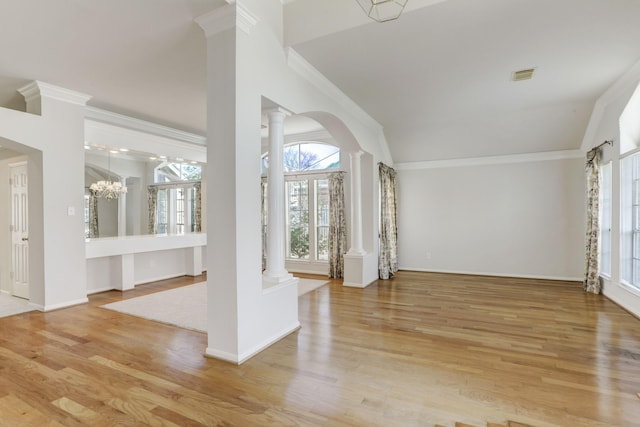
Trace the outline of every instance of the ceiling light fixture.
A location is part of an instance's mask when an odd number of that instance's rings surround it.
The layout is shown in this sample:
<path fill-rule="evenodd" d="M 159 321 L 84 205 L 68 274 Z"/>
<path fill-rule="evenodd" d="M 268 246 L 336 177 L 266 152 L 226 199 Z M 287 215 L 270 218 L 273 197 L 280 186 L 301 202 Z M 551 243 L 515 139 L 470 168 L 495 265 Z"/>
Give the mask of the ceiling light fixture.
<path fill-rule="evenodd" d="M 108 155 L 108 180 L 101 180 L 95 183 L 91 184 L 90 189 L 94 196 L 107 199 L 116 199 L 122 194 L 127 192 L 127 187 L 122 185 L 122 183 L 117 181 L 112 183 L 111 179 L 110 160 L 111 150 L 109 150 Z"/>
<path fill-rule="evenodd" d="M 407 4 L 408 0 L 356 0 L 367 15 L 370 18 L 378 22 L 385 22 L 398 19 Z"/>

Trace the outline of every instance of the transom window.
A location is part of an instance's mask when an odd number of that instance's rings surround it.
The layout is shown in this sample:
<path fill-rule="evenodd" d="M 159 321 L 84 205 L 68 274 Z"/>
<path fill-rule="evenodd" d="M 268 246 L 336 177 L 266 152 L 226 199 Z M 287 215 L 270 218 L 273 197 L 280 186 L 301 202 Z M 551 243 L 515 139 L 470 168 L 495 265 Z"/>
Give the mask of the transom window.
<path fill-rule="evenodd" d="M 328 144 L 317 142 L 302 142 L 285 146 L 283 152 L 283 165 L 285 173 L 290 172 L 315 171 L 329 169 L 336 169 L 340 168 L 340 151 L 338 147 Z M 262 159 L 262 173 L 266 174 L 268 167 L 268 155 L 264 155 Z"/>
<path fill-rule="evenodd" d="M 200 181 L 202 174 L 202 168 L 200 165 L 188 163 L 183 163 L 165 162 L 155 168 L 155 182 L 160 183 L 180 181 Z"/>

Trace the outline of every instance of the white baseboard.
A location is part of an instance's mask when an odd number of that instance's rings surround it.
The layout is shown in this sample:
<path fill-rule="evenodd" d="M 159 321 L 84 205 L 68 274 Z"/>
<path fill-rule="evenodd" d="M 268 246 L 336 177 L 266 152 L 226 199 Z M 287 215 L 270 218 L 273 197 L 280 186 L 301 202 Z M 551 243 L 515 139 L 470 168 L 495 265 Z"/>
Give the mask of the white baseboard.
<path fill-rule="evenodd" d="M 301 326 L 298 320 L 291 326 L 286 328 L 269 339 L 266 340 L 262 343 L 255 346 L 249 350 L 241 354 L 234 354 L 207 347 L 205 351 L 205 356 L 225 361 L 239 365 L 273 344 L 301 328 Z"/>
<path fill-rule="evenodd" d="M 105 288 L 94 289 L 87 291 L 87 295 L 91 295 L 108 291 L 115 290 L 117 289 L 113 287 L 103 287 Z"/>
<path fill-rule="evenodd" d="M 361 289 L 365 288 L 371 284 L 373 282 L 365 284 L 358 283 L 344 282 L 343 281 L 343 286 L 348 287 L 357 288 L 361 288 Z"/>
<path fill-rule="evenodd" d="M 555 276 L 535 275 L 512 274 L 508 274 L 492 272 L 483 272 L 465 271 L 449 270 L 429 269 L 401 266 L 399 270 L 423 272 L 453 274 L 470 275 L 483 276 L 506 277 L 529 279 L 551 280 L 564 281 L 573 281 L 582 282 L 583 278 Z"/>

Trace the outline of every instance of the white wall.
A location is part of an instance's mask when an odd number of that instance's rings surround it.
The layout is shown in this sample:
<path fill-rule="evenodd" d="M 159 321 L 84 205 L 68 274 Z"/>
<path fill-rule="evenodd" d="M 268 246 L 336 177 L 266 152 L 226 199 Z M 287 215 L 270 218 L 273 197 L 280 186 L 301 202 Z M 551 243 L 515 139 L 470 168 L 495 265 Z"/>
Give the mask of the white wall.
<path fill-rule="evenodd" d="M 635 291 L 624 285 L 621 278 L 621 246 L 620 232 L 621 228 L 620 219 L 621 215 L 620 180 L 620 117 L 631 97 L 640 83 L 640 62 L 638 62 L 610 88 L 599 99 L 596 103 L 582 147 L 585 151 L 607 140 L 613 140 L 613 146 L 604 146 L 603 151 L 603 162 L 612 161 L 612 199 L 611 276 L 604 278 L 603 294 L 640 318 L 640 291 Z"/>
<path fill-rule="evenodd" d="M 50 310 L 87 301 L 86 294 L 86 275 L 84 257 L 84 223 L 82 214 L 84 203 L 84 122 L 85 102 L 90 98 L 85 95 L 37 82 L 21 90 L 27 100 L 27 113 L 0 108 L 0 138 L 4 138 L 2 145 L 28 155 L 29 193 L 29 261 L 30 303 L 42 310 Z"/>
<path fill-rule="evenodd" d="M 584 204 L 583 161 L 579 159 L 564 159 L 503 164 L 490 164 L 467 166 L 449 166 L 417 170 L 399 170 L 397 178 L 399 261 L 401 269 L 577 280 L 581 280 L 583 268 L 583 235 L 585 219 Z"/>

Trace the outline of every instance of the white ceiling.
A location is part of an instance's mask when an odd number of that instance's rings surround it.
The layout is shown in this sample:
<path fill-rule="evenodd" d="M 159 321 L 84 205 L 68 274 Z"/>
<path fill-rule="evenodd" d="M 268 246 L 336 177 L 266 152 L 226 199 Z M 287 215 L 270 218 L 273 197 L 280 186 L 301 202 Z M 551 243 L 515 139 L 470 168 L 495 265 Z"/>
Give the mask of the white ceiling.
<path fill-rule="evenodd" d="M 298 0 L 285 3 L 285 41 L 383 125 L 394 161 L 402 162 L 561 150 L 579 148 L 595 99 L 640 58 L 640 0 L 410 0 L 406 11 L 397 21 L 381 24 L 369 21 L 354 0 Z M 202 134 L 205 134 L 205 40 L 201 29 L 192 18 L 227 3 L 223 0 L 3 0 L 0 23 L 0 105 L 21 109 L 25 106 L 15 89 L 35 79 L 93 95 L 90 105 Z M 535 79 L 517 83 L 510 81 L 511 71 L 536 66 Z"/>

